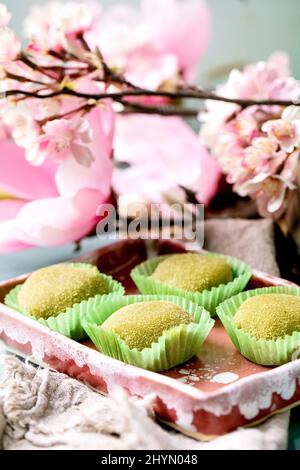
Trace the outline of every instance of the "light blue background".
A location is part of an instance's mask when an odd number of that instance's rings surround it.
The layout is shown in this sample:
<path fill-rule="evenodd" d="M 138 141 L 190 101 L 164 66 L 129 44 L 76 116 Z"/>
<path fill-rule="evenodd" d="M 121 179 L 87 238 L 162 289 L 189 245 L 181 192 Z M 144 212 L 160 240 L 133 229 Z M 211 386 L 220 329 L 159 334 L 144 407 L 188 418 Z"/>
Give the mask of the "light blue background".
<path fill-rule="evenodd" d="M 300 79 L 299 40 L 300 8 L 300 0 L 206 0 L 212 11 L 213 23 L 213 36 L 211 45 L 201 63 L 199 70 L 199 80 L 204 84 L 210 81 L 212 76 L 216 77 L 216 70 L 219 78 L 223 77 L 232 66 L 267 58 L 269 54 L 276 50 L 285 50 L 290 54 L 292 66 L 296 76 Z M 13 26 L 19 33 L 22 29 L 22 21 L 31 4 L 39 3 L 45 3 L 45 0 L 2 0 L 13 13 Z M 101 4 L 107 7 L 122 2 L 122 0 L 99 0 Z M 138 4 L 140 0 L 123 0 L 123 2 L 132 5 Z"/>

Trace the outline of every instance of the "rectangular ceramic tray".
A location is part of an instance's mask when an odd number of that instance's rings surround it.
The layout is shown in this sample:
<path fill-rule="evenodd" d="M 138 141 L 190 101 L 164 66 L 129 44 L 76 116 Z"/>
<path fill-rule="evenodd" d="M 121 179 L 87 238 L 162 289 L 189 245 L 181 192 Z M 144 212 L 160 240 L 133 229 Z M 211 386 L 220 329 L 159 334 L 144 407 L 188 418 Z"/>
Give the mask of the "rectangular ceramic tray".
<path fill-rule="evenodd" d="M 207 440 L 234 430 L 238 427 L 250 425 L 263 420 L 271 415 L 294 405 L 300 401 L 300 359 L 276 368 L 269 368 L 253 364 L 241 356 L 236 350 L 219 321 L 217 321 L 212 331 L 197 356 L 184 365 L 162 373 L 155 373 L 122 363 L 98 352 L 88 340 L 80 344 L 48 329 L 37 322 L 6 307 L 3 303 L 4 298 L 11 288 L 25 280 L 27 275 L 0 283 L 0 337 L 8 347 L 31 359 L 35 363 L 45 365 L 85 382 L 102 393 L 108 394 L 116 387 L 122 387 L 130 394 L 142 398 L 149 394 L 155 396 L 154 409 L 158 417 L 179 430 L 198 439 Z M 98 265 L 102 271 L 121 281 L 126 288 L 127 293 L 137 293 L 129 275 L 131 268 L 149 257 L 149 245 L 142 240 L 117 242 L 86 255 L 80 259 Z M 255 271 L 247 288 L 253 288 L 277 285 L 294 285 L 289 282 L 260 272 Z M 185 246 L 169 241 L 155 242 L 151 247 L 151 255 L 179 252 L 185 251 Z"/>

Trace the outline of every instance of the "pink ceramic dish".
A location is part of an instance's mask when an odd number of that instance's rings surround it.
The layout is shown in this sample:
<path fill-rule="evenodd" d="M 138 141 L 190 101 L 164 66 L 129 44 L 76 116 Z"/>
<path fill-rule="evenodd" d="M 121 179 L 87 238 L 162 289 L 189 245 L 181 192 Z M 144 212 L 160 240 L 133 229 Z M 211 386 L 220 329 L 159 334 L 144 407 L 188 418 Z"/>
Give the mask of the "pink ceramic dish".
<path fill-rule="evenodd" d="M 265 419 L 275 413 L 297 404 L 300 400 L 300 359 L 276 368 L 269 368 L 253 364 L 240 355 L 231 342 L 220 322 L 216 321 L 215 326 L 197 356 L 184 365 L 162 373 L 151 372 L 117 361 L 98 352 L 89 340 L 81 344 L 48 329 L 37 322 L 10 309 L 3 304 L 4 297 L 10 289 L 26 279 L 27 275 L 0 283 L 0 337 L 8 347 L 30 358 L 33 362 L 48 366 L 85 382 L 102 393 L 108 394 L 116 387 L 123 387 L 129 394 L 141 397 L 151 394 L 156 397 L 154 407 L 158 417 L 179 430 L 196 438 L 206 440 L 231 431 L 240 426 L 247 426 Z M 95 251 L 80 259 L 99 265 L 102 272 L 109 274 L 124 284 L 128 293 L 135 293 L 136 289 L 128 275 L 133 267 L 148 258 L 149 246 L 142 240 L 117 242 Z M 255 270 L 247 288 L 253 288 L 277 285 L 294 285 L 289 282 Z M 162 254 L 186 251 L 184 245 L 168 241 L 154 243 L 151 248 L 152 254 Z"/>

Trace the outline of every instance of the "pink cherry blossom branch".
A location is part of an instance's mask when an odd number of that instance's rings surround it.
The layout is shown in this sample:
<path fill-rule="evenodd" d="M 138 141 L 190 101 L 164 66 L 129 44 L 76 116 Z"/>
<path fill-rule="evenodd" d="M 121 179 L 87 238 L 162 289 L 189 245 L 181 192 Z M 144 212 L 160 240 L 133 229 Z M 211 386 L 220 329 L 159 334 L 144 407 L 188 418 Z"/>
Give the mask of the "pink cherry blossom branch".
<path fill-rule="evenodd" d="M 252 106 L 279 106 L 286 107 L 292 105 L 300 106 L 300 102 L 295 102 L 288 100 L 256 100 L 231 98 L 217 94 L 212 90 L 206 90 L 200 87 L 179 85 L 174 91 L 160 89 L 156 90 L 151 90 L 138 87 L 132 83 L 122 74 L 110 68 L 104 59 L 100 50 L 91 51 L 83 36 L 79 34 L 78 39 L 81 45 L 82 51 L 78 56 L 74 53 L 65 50 L 58 52 L 50 50 L 48 54 L 61 62 L 50 65 L 38 64 L 30 55 L 22 51 L 16 59 L 33 71 L 45 76 L 50 83 L 44 83 L 36 78 L 28 78 L 6 72 L 7 77 L 21 83 L 27 82 L 33 85 L 42 85 L 40 89 L 25 90 L 21 87 L 17 89 L 10 89 L 3 95 L 7 97 L 20 97 L 16 100 L 31 98 L 43 100 L 59 97 L 70 96 L 83 99 L 84 103 L 79 108 L 79 112 L 87 112 L 102 101 L 109 99 L 122 106 L 120 112 L 127 113 L 157 114 L 167 116 L 197 117 L 204 108 L 195 109 L 182 105 L 181 101 L 186 99 L 201 100 L 209 100 L 235 104 L 243 109 Z M 78 91 L 72 87 L 65 85 L 66 82 L 82 78 L 87 77 L 104 84 L 106 91 L 111 84 L 116 87 L 117 91 L 107 91 L 96 93 L 86 93 Z M 167 100 L 163 105 L 159 103 L 146 103 L 140 100 L 133 100 L 133 98 L 163 98 Z M 47 120 L 58 119 L 66 115 L 52 115 Z"/>
<path fill-rule="evenodd" d="M 78 113 L 85 113 L 105 100 L 111 100 L 120 106 L 119 111 L 125 113 L 134 113 L 157 114 L 168 116 L 178 115 L 188 117 L 195 117 L 204 110 L 203 106 L 196 109 L 184 105 L 183 100 L 209 100 L 238 105 L 242 109 L 252 106 L 276 106 L 287 107 L 291 105 L 300 106 L 300 101 L 270 99 L 248 99 L 223 96 L 211 90 L 185 84 L 179 71 L 174 89 L 160 88 L 156 90 L 145 89 L 137 86 L 128 79 L 125 73 L 120 72 L 107 63 L 100 49 L 89 45 L 85 35 L 92 23 L 92 15 L 81 6 L 76 12 L 76 28 L 72 22 L 66 26 L 64 22 L 60 25 L 59 35 L 55 29 L 53 33 L 55 40 L 48 41 L 45 33 L 44 41 L 35 43 L 36 38 L 30 43 L 27 49 L 23 50 L 20 41 L 14 33 L 7 28 L 2 28 L 3 42 L 6 48 L 1 55 L 5 57 L 0 72 L 6 74 L 7 79 L 17 83 L 15 87 L 12 83 L 3 96 L 18 101 L 29 99 L 45 100 L 67 96 L 81 99 L 83 102 L 79 104 Z M 102 83 L 104 91 L 92 93 L 85 93 L 76 89 L 76 83 L 85 77 L 96 84 Z M 46 120 L 58 119 L 67 115 L 53 113 Z M 145 98 L 164 98 L 163 104 L 158 100 L 145 100 Z M 9 22 L 10 15 L 6 14 L 4 26 Z M 83 11 L 85 15 L 81 24 L 80 18 Z M 23 67 L 24 75 L 18 73 Z M 77 109 L 71 113 L 76 113 Z"/>

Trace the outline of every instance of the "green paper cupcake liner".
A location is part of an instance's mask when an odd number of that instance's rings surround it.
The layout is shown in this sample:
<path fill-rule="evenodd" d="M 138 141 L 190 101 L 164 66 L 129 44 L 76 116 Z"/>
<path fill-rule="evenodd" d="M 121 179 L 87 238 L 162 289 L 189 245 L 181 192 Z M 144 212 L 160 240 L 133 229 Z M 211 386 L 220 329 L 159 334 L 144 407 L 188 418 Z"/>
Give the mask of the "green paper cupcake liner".
<path fill-rule="evenodd" d="M 241 354 L 252 362 L 259 364 L 268 366 L 281 365 L 292 360 L 300 358 L 300 332 L 295 332 L 292 334 L 276 340 L 271 340 L 257 339 L 236 326 L 234 321 L 234 317 L 238 309 L 243 302 L 249 298 L 257 295 L 277 293 L 295 295 L 300 297 L 300 288 L 295 287 L 277 286 L 275 287 L 269 287 L 246 291 L 239 294 L 223 302 L 217 309 L 217 313 L 233 343 Z"/>
<path fill-rule="evenodd" d="M 151 277 L 157 266 L 170 255 L 159 256 L 148 260 L 135 267 L 131 272 L 131 276 L 133 280 L 142 294 L 169 295 L 177 296 L 188 299 L 197 304 L 202 306 L 210 312 L 211 316 L 216 316 L 216 307 L 225 300 L 242 291 L 246 286 L 252 274 L 251 268 L 245 263 L 232 257 L 213 253 L 204 253 L 209 256 L 214 257 L 224 257 L 231 266 L 233 276 L 233 280 L 226 284 L 221 284 L 209 290 L 205 290 L 201 292 L 188 292 L 176 287 L 166 285 Z"/>
<path fill-rule="evenodd" d="M 9 307 L 35 320 L 51 329 L 77 341 L 80 341 L 87 338 L 87 335 L 81 324 L 80 315 L 82 302 L 74 305 L 58 315 L 49 317 L 48 319 L 42 319 L 44 318 L 37 319 L 21 309 L 18 298 L 19 293 L 23 285 L 21 284 L 12 289 L 5 297 L 5 304 Z M 111 295 L 123 295 L 125 291 L 123 286 L 117 281 L 110 276 L 108 276 L 102 273 L 98 273 L 101 279 L 107 282 L 107 285 L 109 294 L 99 295 L 95 297 L 100 297 Z M 75 267 L 88 269 L 89 265 L 85 263 L 71 263 Z"/>
<path fill-rule="evenodd" d="M 88 300 L 82 307 L 82 324 L 88 335 L 92 341 L 101 352 L 115 359 L 143 368 L 155 371 L 167 370 L 185 362 L 198 353 L 202 344 L 213 327 L 214 323 L 209 314 L 204 308 L 197 305 L 186 299 L 172 296 L 168 296 L 148 295 L 144 296 L 138 295 L 122 296 L 96 298 Z M 101 326 L 106 319 L 116 311 L 123 307 L 134 303 L 155 300 L 162 300 L 171 302 L 184 309 L 193 315 L 195 323 L 191 323 L 187 325 L 181 325 L 165 332 L 156 343 L 152 343 L 151 347 L 142 350 L 134 349 L 130 349 L 126 343 L 116 334 L 112 331 L 104 330 Z"/>

